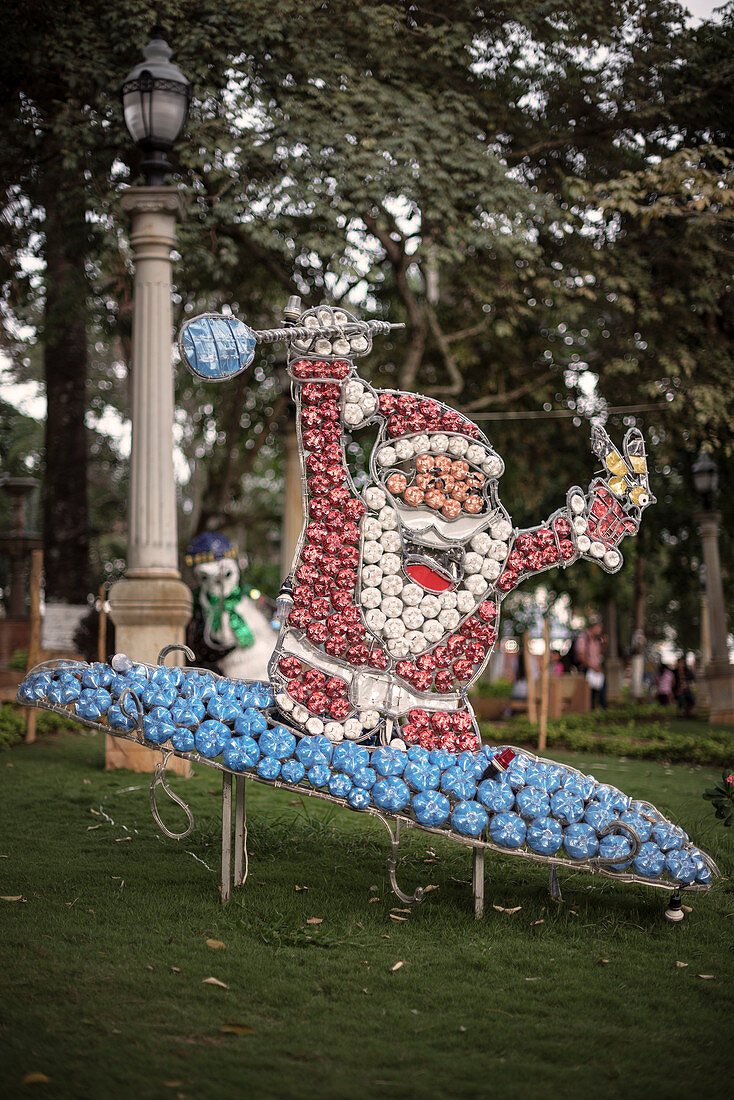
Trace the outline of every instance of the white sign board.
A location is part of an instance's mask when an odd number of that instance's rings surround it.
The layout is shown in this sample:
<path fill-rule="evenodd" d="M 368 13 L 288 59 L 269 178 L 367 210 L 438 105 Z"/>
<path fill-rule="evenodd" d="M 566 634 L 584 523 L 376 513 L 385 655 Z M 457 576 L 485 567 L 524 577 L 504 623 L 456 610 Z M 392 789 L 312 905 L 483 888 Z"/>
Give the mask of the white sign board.
<path fill-rule="evenodd" d="M 74 642 L 74 635 L 78 628 L 82 618 L 87 615 L 90 609 L 89 605 L 76 605 L 56 603 L 46 603 L 42 619 L 41 636 L 41 649 L 50 650 L 76 651 L 77 647 Z"/>

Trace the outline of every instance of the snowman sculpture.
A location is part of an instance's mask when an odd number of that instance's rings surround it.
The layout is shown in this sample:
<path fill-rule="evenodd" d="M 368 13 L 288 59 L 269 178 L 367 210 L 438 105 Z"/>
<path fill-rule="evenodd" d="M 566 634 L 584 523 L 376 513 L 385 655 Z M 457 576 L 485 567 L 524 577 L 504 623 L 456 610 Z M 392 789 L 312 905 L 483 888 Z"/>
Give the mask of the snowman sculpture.
<path fill-rule="evenodd" d="M 235 679 L 264 679 L 267 675 L 267 666 L 276 636 L 268 621 L 251 598 L 242 589 L 236 548 L 227 537 L 217 532 L 205 532 L 193 539 L 187 549 L 185 561 L 192 568 L 197 585 L 194 591 L 194 613 L 187 634 L 187 642 L 193 650 L 199 665 Z"/>

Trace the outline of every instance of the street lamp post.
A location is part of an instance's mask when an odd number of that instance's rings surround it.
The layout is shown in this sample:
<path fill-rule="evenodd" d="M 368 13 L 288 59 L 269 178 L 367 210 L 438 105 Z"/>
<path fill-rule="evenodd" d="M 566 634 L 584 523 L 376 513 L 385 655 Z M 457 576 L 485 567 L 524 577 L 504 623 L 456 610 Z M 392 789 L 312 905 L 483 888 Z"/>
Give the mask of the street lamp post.
<path fill-rule="evenodd" d="M 734 723 L 734 669 L 729 661 L 727 620 L 724 600 L 719 551 L 719 533 L 721 514 L 714 509 L 718 485 L 718 469 L 710 454 L 702 450 L 692 468 L 695 487 L 701 498 L 702 510 L 695 516 L 701 538 L 705 568 L 705 577 L 710 657 L 705 665 L 704 672 L 710 695 L 710 722 Z"/>
<path fill-rule="evenodd" d="M 164 645 L 184 641 L 192 605 L 190 590 L 181 580 L 179 571 L 175 487 L 172 456 L 174 408 L 172 358 L 171 250 L 176 246 L 175 224 L 183 209 L 179 189 L 163 185 L 164 174 L 170 169 L 166 156 L 185 125 L 192 88 L 178 68 L 170 62 L 171 51 L 158 24 L 144 53 L 144 59 L 127 77 L 121 90 L 125 120 L 132 137 L 143 151 L 146 186 L 129 188 L 122 197 L 122 208 L 131 215 L 131 243 L 134 265 L 132 377 L 132 422 L 127 573 L 110 591 L 110 608 L 116 631 L 116 649 L 138 660 L 154 663 Z M 131 742 L 108 738 L 107 767 L 125 767 L 140 771 L 153 771 L 158 755 Z"/>

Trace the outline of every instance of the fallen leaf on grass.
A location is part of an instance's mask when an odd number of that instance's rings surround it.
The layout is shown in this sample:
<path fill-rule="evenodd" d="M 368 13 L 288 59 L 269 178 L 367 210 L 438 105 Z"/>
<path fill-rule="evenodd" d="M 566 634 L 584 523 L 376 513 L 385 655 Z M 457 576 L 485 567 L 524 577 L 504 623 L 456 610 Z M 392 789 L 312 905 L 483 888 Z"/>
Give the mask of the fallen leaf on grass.
<path fill-rule="evenodd" d="M 363 994 L 367 995 L 371 995 L 371 994 L 367 988 L 363 988 L 362 991 Z"/>
<path fill-rule="evenodd" d="M 171 968 L 172 973 L 178 974 L 182 974 L 183 973 L 181 969 L 177 967 L 173 966 Z"/>
<path fill-rule="evenodd" d="M 206 939 L 206 945 L 213 949 L 226 949 L 226 945 L 223 941 L 215 939 Z"/>
<path fill-rule="evenodd" d="M 132 840 L 132 837 L 127 836 L 125 837 L 116 838 L 115 841 L 117 843 L 121 842 L 130 841 Z"/>
<path fill-rule="evenodd" d="M 692 913 L 693 911 L 692 907 L 683 904 L 682 903 L 681 908 L 685 913 Z"/>
<path fill-rule="evenodd" d="M 97 816 L 102 816 L 100 812 L 90 807 L 89 812 Z"/>
<path fill-rule="evenodd" d="M 229 1022 L 220 1025 L 219 1030 L 220 1032 L 228 1034 L 240 1035 L 241 1036 L 254 1034 L 254 1028 L 251 1027 L 243 1023 L 235 1022 Z"/>
<path fill-rule="evenodd" d="M 537 926 L 545 923 L 544 919 L 538 919 L 538 920 L 531 922 L 531 927 Z"/>
<path fill-rule="evenodd" d="M 458 1032 L 464 1033 L 468 1030 L 466 1026 L 464 1025 L 460 1025 L 458 1030 L 460 1031 Z"/>
<path fill-rule="evenodd" d="M 306 924 L 311 925 L 318 925 L 323 923 L 323 918 L 311 917 L 306 920 Z"/>
<path fill-rule="evenodd" d="M 423 895 L 431 891 L 438 890 L 439 886 L 435 884 L 427 884 L 423 889 Z"/>
<path fill-rule="evenodd" d="M 146 969 L 152 972 L 155 972 L 156 968 L 156 967 L 150 964 L 146 964 Z"/>
<path fill-rule="evenodd" d="M 25 1075 L 22 1080 L 22 1084 L 50 1083 L 51 1079 L 45 1074 L 35 1071 L 37 1072 L 30 1072 Z"/>
<path fill-rule="evenodd" d="M 598 965 L 606 965 L 609 963 L 609 959 L 607 958 L 600 957 L 596 959 Z"/>
<path fill-rule="evenodd" d="M 303 892 L 308 891 L 309 887 L 296 884 L 294 888 L 296 892 Z"/>
<path fill-rule="evenodd" d="M 392 907 L 391 913 L 395 913 L 410 914 L 412 909 L 409 908 Z"/>
<path fill-rule="evenodd" d="M 496 911 L 511 914 L 513 914 L 521 910 L 523 906 L 519 906 L 510 908 L 506 908 L 495 904 L 493 907 Z"/>
<path fill-rule="evenodd" d="M 404 966 L 404 961 L 398 960 L 391 968 L 391 972 L 395 972 Z"/>
<path fill-rule="evenodd" d="M 221 988 L 228 989 L 229 987 L 227 984 L 212 976 L 203 979 L 202 984 L 208 984 L 216 986 Z"/>
<path fill-rule="evenodd" d="M 89 826 L 87 827 L 87 831 L 92 831 L 98 829 L 102 827 L 100 823 L 95 825 Z"/>
<path fill-rule="evenodd" d="M 705 980 L 715 980 L 715 975 L 711 974 L 705 974 L 701 973 L 696 975 L 697 978 Z"/>
<path fill-rule="evenodd" d="M 166 1080 L 162 1082 L 164 1086 L 170 1088 L 178 1088 L 183 1086 L 183 1081 L 179 1080 Z"/>
<path fill-rule="evenodd" d="M 381 901 L 379 900 L 381 899 L 377 896 L 373 896 L 368 899 L 368 903 L 372 903 Z"/>
<path fill-rule="evenodd" d="M 391 912 L 389 915 L 390 919 L 399 922 L 407 922 L 408 918 Z"/>
<path fill-rule="evenodd" d="M 675 966 L 676 964 L 676 968 L 685 968 L 689 966 L 688 962 L 676 961 Z"/>
<path fill-rule="evenodd" d="M 540 977 L 535 976 L 537 977 L 526 977 L 525 980 L 527 982 L 535 982 L 541 979 L 538 978 Z"/>
<path fill-rule="evenodd" d="M 27 900 L 21 895 L 14 895 L 12 896 L 0 896 L 0 900 L 11 902 L 24 902 Z"/>

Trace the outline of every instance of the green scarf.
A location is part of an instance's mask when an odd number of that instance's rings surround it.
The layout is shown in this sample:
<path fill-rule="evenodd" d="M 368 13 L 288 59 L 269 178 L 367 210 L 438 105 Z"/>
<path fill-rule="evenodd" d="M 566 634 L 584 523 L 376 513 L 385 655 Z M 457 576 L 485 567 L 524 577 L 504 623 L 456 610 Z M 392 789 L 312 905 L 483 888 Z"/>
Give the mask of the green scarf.
<path fill-rule="evenodd" d="M 219 632 L 221 626 L 223 611 L 228 613 L 231 626 L 240 647 L 244 649 L 251 647 L 254 643 L 254 637 L 251 630 L 244 619 L 236 610 L 242 598 L 242 591 L 239 585 L 223 600 L 205 593 L 206 600 L 209 606 L 209 612 L 208 617 L 211 631 L 215 634 Z"/>

